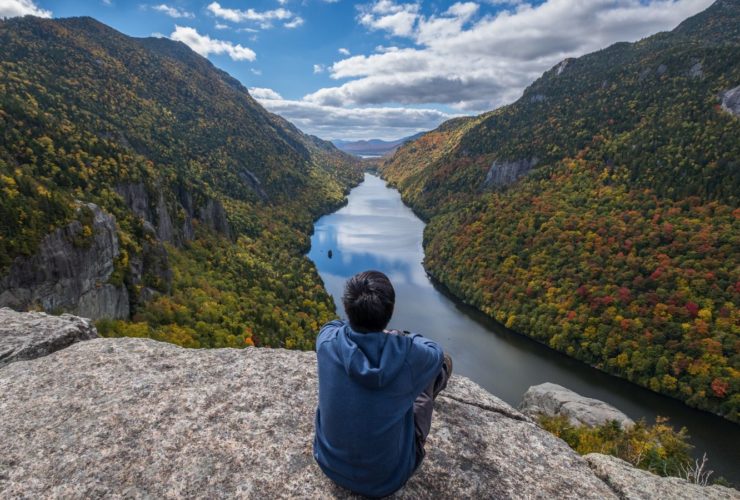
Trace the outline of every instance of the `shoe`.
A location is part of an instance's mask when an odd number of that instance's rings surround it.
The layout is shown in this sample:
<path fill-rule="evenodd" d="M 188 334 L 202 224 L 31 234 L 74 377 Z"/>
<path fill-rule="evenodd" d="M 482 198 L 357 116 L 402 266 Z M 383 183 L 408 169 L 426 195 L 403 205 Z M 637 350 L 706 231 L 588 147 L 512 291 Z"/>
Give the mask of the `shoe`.
<path fill-rule="evenodd" d="M 448 353 L 444 353 L 443 368 L 444 368 L 446 372 L 448 377 L 451 376 L 453 369 L 453 362 L 451 357 Z"/>

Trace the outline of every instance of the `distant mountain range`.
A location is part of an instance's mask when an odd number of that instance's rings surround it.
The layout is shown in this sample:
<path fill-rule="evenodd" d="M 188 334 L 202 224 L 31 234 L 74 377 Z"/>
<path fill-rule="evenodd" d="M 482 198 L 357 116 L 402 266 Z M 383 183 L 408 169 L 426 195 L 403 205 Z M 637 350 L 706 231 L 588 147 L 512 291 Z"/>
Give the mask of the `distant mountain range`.
<path fill-rule="evenodd" d="M 337 148 L 343 151 L 357 156 L 374 157 L 386 156 L 393 153 L 402 145 L 423 135 L 425 131 L 417 134 L 392 141 L 388 141 L 377 139 L 353 141 L 335 140 L 331 141 Z"/>

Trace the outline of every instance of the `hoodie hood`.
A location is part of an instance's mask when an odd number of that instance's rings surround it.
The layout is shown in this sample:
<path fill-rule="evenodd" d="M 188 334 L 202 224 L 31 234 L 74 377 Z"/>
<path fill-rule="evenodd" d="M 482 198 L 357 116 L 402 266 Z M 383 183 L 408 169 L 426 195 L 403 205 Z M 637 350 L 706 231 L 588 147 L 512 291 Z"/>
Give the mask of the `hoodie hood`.
<path fill-rule="evenodd" d="M 393 382 L 403 368 L 412 343 L 412 339 L 404 336 L 380 332 L 368 333 L 359 333 L 352 330 L 348 324 L 338 332 L 340 350 L 339 354 L 347 374 L 362 385 L 369 388 L 381 388 Z"/>

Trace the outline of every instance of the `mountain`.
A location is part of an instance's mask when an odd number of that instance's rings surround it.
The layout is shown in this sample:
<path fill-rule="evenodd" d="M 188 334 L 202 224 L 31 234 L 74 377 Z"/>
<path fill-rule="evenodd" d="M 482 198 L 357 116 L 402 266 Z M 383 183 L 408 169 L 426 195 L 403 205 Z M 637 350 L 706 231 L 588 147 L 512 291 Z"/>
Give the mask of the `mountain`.
<path fill-rule="evenodd" d="M 101 320 L 98 327 L 107 335 L 148 336 L 192 347 L 262 345 L 311 347 L 317 324 L 333 315 L 333 304 L 311 263 L 304 256 L 314 219 L 342 203 L 348 188 L 362 179 L 357 160 L 316 137 L 304 135 L 287 121 L 264 110 L 238 82 L 181 43 L 159 38 L 130 38 L 90 18 L 48 20 L 26 17 L 0 21 L 0 134 L 0 220 L 0 305 L 81 313 Z"/>
<path fill-rule="evenodd" d="M 740 1 L 722 0 L 668 32 L 655 35 L 635 43 L 619 43 L 595 53 L 561 62 L 532 83 L 515 103 L 475 117 L 455 119 L 403 146 L 382 167 L 382 175 L 400 190 L 405 201 L 430 222 L 425 230 L 426 269 L 456 295 L 514 330 L 615 375 L 740 422 L 740 218 Z"/>
<path fill-rule="evenodd" d="M 423 135 L 423 132 L 415 135 L 392 141 L 386 141 L 378 139 L 352 141 L 336 140 L 332 141 L 337 148 L 347 153 L 359 156 L 385 156 L 391 154 L 396 151 L 398 147 Z"/>

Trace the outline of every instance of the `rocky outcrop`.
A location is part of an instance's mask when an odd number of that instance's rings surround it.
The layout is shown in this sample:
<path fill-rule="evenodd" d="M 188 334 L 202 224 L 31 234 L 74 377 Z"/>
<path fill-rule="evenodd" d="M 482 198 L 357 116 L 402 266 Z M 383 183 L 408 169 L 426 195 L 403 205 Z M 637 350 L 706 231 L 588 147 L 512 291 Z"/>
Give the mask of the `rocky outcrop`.
<path fill-rule="evenodd" d="M 506 162 L 498 161 L 494 161 L 487 172 L 486 177 L 483 183 L 483 188 L 490 188 L 499 189 L 511 185 L 528 172 L 537 164 L 538 158 L 531 158 Z"/>
<path fill-rule="evenodd" d="M 132 498 L 190 497 L 213 498 L 245 497 L 276 498 L 348 497 L 348 493 L 326 479 L 312 458 L 313 419 L 317 397 L 315 354 L 273 349 L 244 349 L 188 350 L 146 339 L 100 339 L 79 343 L 45 358 L 0 368 L 0 414 L 3 418 L 3 431 L 0 435 L 0 496 L 84 498 L 119 494 Z M 613 498 L 611 490 L 593 474 L 588 465 L 563 442 L 538 427 L 521 414 L 466 379 L 454 377 L 444 396 L 439 398 L 426 461 L 420 471 L 396 497 L 401 498 L 465 498 L 562 497 Z"/>
<path fill-rule="evenodd" d="M 36 254 L 28 258 L 20 257 L 14 261 L 7 275 L 0 279 L 0 307 L 7 306 L 16 309 L 25 309 L 36 305 L 47 311 L 65 311 L 91 318 L 129 318 L 129 297 L 125 286 L 108 283 L 120 251 L 115 218 L 92 203 L 79 205 L 78 219 L 90 218 L 88 226 L 76 220 L 46 236 L 42 241 Z"/>
<path fill-rule="evenodd" d="M 660 477 L 646 471 L 634 468 L 628 463 L 616 457 L 593 453 L 585 456 L 585 458 L 596 474 L 610 486 L 617 494 L 621 498 L 648 500 L 661 499 L 696 499 L 700 498 L 721 500 L 740 499 L 740 491 L 720 486 L 701 486 L 676 477 Z"/>
<path fill-rule="evenodd" d="M 206 226 L 212 230 L 222 234 L 227 237 L 230 237 L 231 231 L 226 212 L 220 201 L 209 199 L 204 206 L 199 209 L 198 216 L 199 220 Z"/>
<path fill-rule="evenodd" d="M 148 192 L 144 183 L 127 183 L 116 186 L 116 191 L 133 213 L 144 220 L 151 223 L 153 222 L 153 216 L 150 208 Z"/>
<path fill-rule="evenodd" d="M 740 86 L 738 86 L 724 92 L 721 97 L 721 105 L 724 110 L 736 116 L 740 116 Z"/>
<path fill-rule="evenodd" d="M 567 417 L 572 425 L 579 425 L 596 426 L 616 420 L 623 428 L 634 425 L 634 421 L 615 407 L 596 399 L 588 398 L 559 385 L 551 383 L 545 383 L 530 387 L 524 395 L 519 407 L 520 411 L 534 418 L 541 414 L 552 416 L 562 415 Z"/>
<path fill-rule="evenodd" d="M 65 314 L 58 317 L 48 315 L 44 313 L 20 313 L 8 308 L 0 308 L 0 368 L 13 362 L 33 359 L 45 356 L 58 350 L 63 349 L 78 341 L 87 340 L 98 337 L 96 329 L 89 320 Z"/>
<path fill-rule="evenodd" d="M 153 228 L 157 238 L 161 241 L 176 245 L 180 245 L 182 239 L 181 235 L 174 227 L 173 222 L 164 195 L 161 191 L 157 198 L 156 206 L 152 208 L 148 190 L 144 183 L 127 183 L 116 186 L 116 191 L 123 199 L 126 204 L 133 213 L 142 219 L 148 227 Z"/>
<path fill-rule="evenodd" d="M 263 188 L 257 176 L 247 169 L 242 169 L 239 173 L 240 178 L 248 183 L 253 190 L 255 191 L 262 201 L 268 201 L 269 197 Z"/>
<path fill-rule="evenodd" d="M 349 498 L 353 495 L 330 482 L 312 460 L 313 421 L 317 397 L 315 353 L 260 348 L 191 350 L 146 339 L 92 339 L 41 358 L 0 367 L 0 498 L 85 498 L 112 497 L 135 498 Z M 660 491 L 652 482 L 665 480 L 647 473 L 638 473 L 639 488 L 623 493 L 614 473 L 596 475 L 587 461 L 554 436 L 538 427 L 527 417 L 464 377 L 454 376 L 435 404 L 435 415 L 423 465 L 395 498 L 637 498 L 640 491 Z M 76 322 L 76 318 L 25 315 L 13 325 L 16 330 L 48 331 L 54 322 Z M 692 497 L 702 498 L 707 490 L 691 490 Z"/>
<path fill-rule="evenodd" d="M 702 62 L 695 62 L 691 67 L 689 70 L 689 76 L 693 78 L 703 78 L 704 74 L 703 70 L 703 66 Z"/>
<path fill-rule="evenodd" d="M 198 218 L 205 226 L 228 237 L 230 236 L 230 228 L 226 213 L 220 201 L 208 198 L 203 205 L 196 209 L 192 195 L 185 187 L 180 187 L 177 192 L 177 201 L 184 212 L 185 216 L 181 227 L 176 224 L 163 192 L 158 193 L 156 205 L 152 207 L 147 187 L 142 183 L 130 183 L 117 186 L 116 190 L 130 209 L 154 230 L 158 240 L 179 246 L 186 241 L 191 241 L 196 237 L 192 222 L 194 218 Z M 259 195 L 267 196 L 256 177 L 242 174 Z"/>

